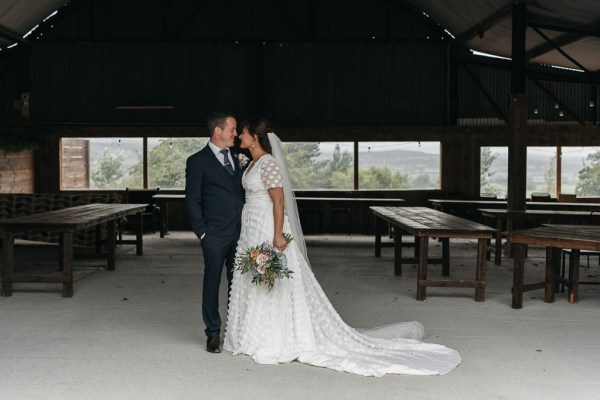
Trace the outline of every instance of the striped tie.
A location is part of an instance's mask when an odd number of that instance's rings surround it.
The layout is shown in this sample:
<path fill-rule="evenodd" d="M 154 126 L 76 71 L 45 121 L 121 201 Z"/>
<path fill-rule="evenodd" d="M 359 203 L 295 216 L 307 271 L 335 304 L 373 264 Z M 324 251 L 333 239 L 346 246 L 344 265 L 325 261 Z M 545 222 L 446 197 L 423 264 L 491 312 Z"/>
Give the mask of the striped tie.
<path fill-rule="evenodd" d="M 233 175 L 234 171 L 229 159 L 228 154 L 229 154 L 229 150 L 228 149 L 219 150 L 221 151 L 219 152 L 222 153 L 224 157 L 224 165 L 227 171 L 232 175 Z"/>

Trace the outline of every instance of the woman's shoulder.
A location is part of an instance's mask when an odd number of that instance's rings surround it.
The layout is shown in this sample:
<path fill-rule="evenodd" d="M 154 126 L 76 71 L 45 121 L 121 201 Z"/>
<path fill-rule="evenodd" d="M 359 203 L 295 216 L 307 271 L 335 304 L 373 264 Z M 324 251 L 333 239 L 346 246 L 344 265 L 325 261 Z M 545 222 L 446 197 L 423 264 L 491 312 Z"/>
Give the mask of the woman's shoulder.
<path fill-rule="evenodd" d="M 266 154 L 260 158 L 261 165 L 261 168 L 265 169 L 263 168 L 275 167 L 279 168 L 279 163 L 272 154 Z"/>

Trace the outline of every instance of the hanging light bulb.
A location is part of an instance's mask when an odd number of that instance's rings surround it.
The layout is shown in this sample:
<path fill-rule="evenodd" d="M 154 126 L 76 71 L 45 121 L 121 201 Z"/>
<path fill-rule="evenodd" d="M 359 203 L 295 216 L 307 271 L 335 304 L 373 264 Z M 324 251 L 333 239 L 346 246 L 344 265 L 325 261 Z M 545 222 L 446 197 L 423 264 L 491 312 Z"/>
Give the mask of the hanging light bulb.
<path fill-rule="evenodd" d="M 537 107 L 535 107 L 533 111 L 533 112 L 535 115 L 539 114 L 539 111 Z"/>
<path fill-rule="evenodd" d="M 589 103 L 589 107 L 592 108 L 595 106 L 595 102 L 594 101 L 590 101 Z"/>
<path fill-rule="evenodd" d="M 562 110 L 559 112 L 559 116 L 562 117 L 564 116 L 564 112 Z"/>
<path fill-rule="evenodd" d="M 555 109 L 559 109 L 560 107 L 561 106 L 557 103 L 555 103 L 554 107 Z"/>

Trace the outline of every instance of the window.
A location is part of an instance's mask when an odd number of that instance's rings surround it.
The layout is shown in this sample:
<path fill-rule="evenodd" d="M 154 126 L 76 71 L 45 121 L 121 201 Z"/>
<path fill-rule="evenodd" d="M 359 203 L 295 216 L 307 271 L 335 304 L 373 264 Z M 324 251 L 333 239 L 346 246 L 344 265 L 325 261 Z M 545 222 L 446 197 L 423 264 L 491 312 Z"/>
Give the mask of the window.
<path fill-rule="evenodd" d="M 61 138 L 61 190 L 122 190 L 127 187 L 134 188 L 144 188 L 144 140 L 147 147 L 147 187 L 159 187 L 163 189 L 184 189 L 185 183 L 185 164 L 187 157 L 204 147 L 209 139 L 203 138 Z"/>
<path fill-rule="evenodd" d="M 148 187 L 154 188 L 159 187 L 162 189 L 185 189 L 185 171 L 186 161 L 188 157 L 203 148 L 208 142 L 208 137 L 202 138 L 147 138 L 148 164 Z M 137 167 L 141 168 L 141 164 Z"/>
<path fill-rule="evenodd" d="M 65 190 L 82 189 L 122 189 L 126 187 L 143 187 L 143 176 L 135 170 L 135 165 L 141 162 L 143 155 L 143 138 L 61 138 L 61 189 Z"/>
<path fill-rule="evenodd" d="M 334 190 L 373 189 L 377 190 L 394 189 L 438 189 L 440 184 L 440 142 L 289 142 L 282 145 L 288 163 L 290 179 L 295 190 L 313 189 Z M 185 163 L 187 158 L 204 147 L 209 139 L 205 137 L 163 137 L 159 138 L 61 138 L 61 190 L 122 190 L 126 188 L 154 188 L 182 190 L 185 186 Z M 354 168 L 358 168 L 359 182 L 354 182 Z M 355 145 L 358 149 L 359 165 L 355 165 Z"/>
<path fill-rule="evenodd" d="M 579 197 L 595 197 L 600 196 L 600 148 L 592 147 L 573 147 L 570 146 L 561 148 L 561 193 L 566 194 L 575 194 Z"/>
<path fill-rule="evenodd" d="M 548 193 L 555 198 L 557 190 L 557 156 L 556 147 L 527 147 L 527 167 L 526 190 L 526 196 L 530 197 L 532 192 L 543 192 Z"/>
<path fill-rule="evenodd" d="M 438 189 L 440 185 L 440 142 L 359 142 L 358 146 L 359 170 L 359 181 L 358 188 L 363 189 Z"/>
<path fill-rule="evenodd" d="M 481 147 L 480 170 L 480 193 L 486 193 L 495 194 L 497 198 L 501 199 L 505 198 L 508 192 L 508 147 Z"/>
<path fill-rule="evenodd" d="M 354 161 L 353 142 L 320 142 L 314 143 L 298 142 L 282 144 L 288 166 L 291 184 L 295 190 L 308 189 L 340 189 L 353 190 L 353 171 Z"/>
<path fill-rule="evenodd" d="M 595 197 L 600 196 L 600 149 L 595 147 L 582 147 L 567 146 L 559 148 L 561 152 L 560 165 L 560 176 L 558 176 L 557 147 L 527 147 L 527 171 L 526 194 L 529 198 L 532 192 L 549 192 L 553 197 L 557 195 L 559 182 L 561 194 L 575 194 L 579 197 Z M 507 193 L 508 159 L 508 147 L 482 147 L 480 168 L 481 180 L 480 188 L 482 193 L 496 193 L 499 199 Z"/>

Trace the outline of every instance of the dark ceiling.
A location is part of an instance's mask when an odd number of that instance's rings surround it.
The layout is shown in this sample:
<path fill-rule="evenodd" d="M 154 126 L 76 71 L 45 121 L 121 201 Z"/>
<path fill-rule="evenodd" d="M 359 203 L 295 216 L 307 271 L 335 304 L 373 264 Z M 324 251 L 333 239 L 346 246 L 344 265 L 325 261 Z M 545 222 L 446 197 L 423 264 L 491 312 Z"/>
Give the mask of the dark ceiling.
<path fill-rule="evenodd" d="M 589 71 L 600 71 L 600 0 L 526 0 L 528 27 L 526 37 L 527 58 L 533 62 Z M 431 18 L 455 37 L 458 42 L 473 50 L 485 53 L 507 57 L 511 57 L 511 48 L 512 6 L 515 0 L 397 0 L 411 5 L 414 9 L 419 10 Z M 25 46 L 40 33 L 35 31 L 30 36 L 23 38 L 29 31 L 54 12 L 67 4 L 70 0 L 0 0 L 0 50 L 18 43 Z"/>

